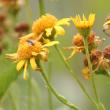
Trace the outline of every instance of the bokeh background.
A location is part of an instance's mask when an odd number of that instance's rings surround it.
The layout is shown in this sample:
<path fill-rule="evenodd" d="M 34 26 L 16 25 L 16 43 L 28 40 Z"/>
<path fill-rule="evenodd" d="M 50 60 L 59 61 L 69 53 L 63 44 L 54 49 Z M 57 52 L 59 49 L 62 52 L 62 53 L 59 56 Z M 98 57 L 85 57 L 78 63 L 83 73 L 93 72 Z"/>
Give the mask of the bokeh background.
<path fill-rule="evenodd" d="M 39 72 L 37 73 L 34 72 L 30 70 L 29 71 L 31 78 L 25 82 L 22 77 L 22 71 L 21 74 L 16 71 L 15 64 L 5 59 L 5 54 L 15 52 L 17 48 L 18 41 L 16 39 L 13 44 L 13 42 L 9 35 L 5 39 L 8 44 L 9 45 L 7 49 L 3 51 L 3 52 L 0 56 L 0 91 L 2 98 L 0 105 L 0 110 L 28 110 L 29 108 L 29 103 L 31 108 L 32 105 L 32 110 L 49 110 L 48 97 L 49 97 L 48 90 Z M 96 20 L 93 29 L 97 35 L 103 38 L 104 37 L 107 39 L 101 44 L 99 48 L 102 49 L 107 45 L 110 43 L 110 38 L 105 35 L 102 30 L 105 19 L 109 14 L 110 12 L 110 0 L 44 0 L 46 12 L 54 15 L 59 18 L 75 16 L 77 14 L 83 15 L 84 13 L 87 17 L 90 12 L 96 13 Z M 49 60 L 45 65 L 48 72 L 51 65 L 51 81 L 52 85 L 56 88 L 57 91 L 63 95 L 72 102 L 77 105 L 83 110 L 95 110 L 94 106 L 90 102 L 82 91 L 79 86 L 69 73 L 64 64 L 61 60 L 54 48 L 51 48 L 50 51 Z M 106 110 L 110 110 L 110 97 L 109 93 L 110 89 L 110 77 L 105 76 L 101 75 L 97 75 L 96 74 L 95 79 L 97 90 L 101 100 L 105 106 Z M 81 81 L 85 86 L 91 96 L 94 97 L 92 88 L 91 81 L 85 80 L 81 74 L 81 70 L 83 66 L 83 61 L 81 53 L 80 55 L 76 55 L 68 62 L 72 65 L 71 66 L 76 72 Z M 71 46 L 72 40 L 73 35 L 77 33 L 77 31 L 74 27 L 72 23 L 71 22 L 71 26 L 65 28 L 67 32 L 65 36 L 64 37 L 60 37 L 56 38 L 60 41 L 60 45 L 59 45 L 64 52 L 65 56 L 67 56 L 71 53 L 63 50 L 63 47 Z M 29 0 L 30 8 L 32 12 L 31 18 L 34 20 L 40 16 L 38 0 Z M 16 23 L 17 24 L 22 21 L 27 21 L 28 23 L 28 18 L 30 15 L 27 10 L 25 5 L 20 11 Z M 51 94 L 52 96 L 52 102 L 54 109 L 55 110 L 70 110 L 70 109 L 61 103 Z M 17 108 L 13 106 L 14 105 L 18 106 L 17 107 Z M 20 74 L 19 76 L 17 75 Z M 30 84 L 31 81 L 31 86 Z"/>

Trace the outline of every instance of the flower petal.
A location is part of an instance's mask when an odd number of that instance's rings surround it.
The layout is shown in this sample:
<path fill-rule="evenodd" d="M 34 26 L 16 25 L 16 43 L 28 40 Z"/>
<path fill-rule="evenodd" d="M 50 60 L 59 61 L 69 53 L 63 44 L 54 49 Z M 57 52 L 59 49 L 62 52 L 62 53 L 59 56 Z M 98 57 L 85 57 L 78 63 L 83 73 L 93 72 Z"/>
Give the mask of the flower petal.
<path fill-rule="evenodd" d="M 88 20 L 86 18 L 83 13 L 83 20 L 86 21 Z"/>
<path fill-rule="evenodd" d="M 25 39 L 26 40 L 27 39 L 34 38 L 32 37 L 36 34 L 33 33 L 30 33 L 30 34 L 20 37 L 20 39 Z"/>
<path fill-rule="evenodd" d="M 36 56 L 40 53 L 33 52 L 32 53 L 33 56 Z"/>
<path fill-rule="evenodd" d="M 40 52 L 41 58 L 43 61 L 47 61 L 48 59 L 48 54 L 44 52 Z"/>
<path fill-rule="evenodd" d="M 37 69 L 37 65 L 34 57 L 33 56 L 30 60 L 30 63 L 33 70 L 36 70 Z"/>
<path fill-rule="evenodd" d="M 63 29 L 61 26 L 56 26 L 54 27 L 56 31 L 56 35 L 64 35 L 65 33 L 64 27 Z"/>
<path fill-rule="evenodd" d="M 27 70 L 28 62 L 27 60 L 24 66 L 24 77 L 23 75 L 25 81 L 26 80 L 28 79 Z"/>
<path fill-rule="evenodd" d="M 53 28 L 48 28 L 44 31 L 46 31 L 46 35 L 47 37 L 50 36 Z"/>
<path fill-rule="evenodd" d="M 46 47 L 50 47 L 54 45 L 59 44 L 59 42 L 57 41 L 52 41 L 48 43 L 43 45 L 42 48 Z"/>
<path fill-rule="evenodd" d="M 108 25 L 109 23 L 110 25 L 110 20 L 106 22 L 102 25 L 104 26 Z"/>
<path fill-rule="evenodd" d="M 64 18 L 60 20 L 59 20 L 56 25 L 68 25 L 66 26 L 70 25 L 69 20 L 70 22 L 70 18 Z"/>
<path fill-rule="evenodd" d="M 16 68 L 18 72 L 24 65 L 25 63 L 25 60 L 20 60 L 17 64 Z"/>
<path fill-rule="evenodd" d="M 17 53 L 12 53 L 14 54 L 6 54 L 6 58 L 10 59 L 11 60 L 15 60 L 13 61 L 17 60 Z"/>
<path fill-rule="evenodd" d="M 72 58 L 76 53 L 76 52 L 75 48 L 70 55 L 66 60 L 68 60 Z"/>

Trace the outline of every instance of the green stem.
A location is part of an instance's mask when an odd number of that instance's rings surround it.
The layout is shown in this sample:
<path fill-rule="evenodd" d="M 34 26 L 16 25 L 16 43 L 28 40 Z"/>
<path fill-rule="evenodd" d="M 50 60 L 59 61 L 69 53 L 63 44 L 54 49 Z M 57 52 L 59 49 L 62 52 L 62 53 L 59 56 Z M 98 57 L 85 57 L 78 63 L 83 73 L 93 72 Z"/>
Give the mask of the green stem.
<path fill-rule="evenodd" d="M 68 70 L 71 74 L 72 76 L 77 82 L 84 93 L 91 102 L 97 106 L 96 102 L 90 97 L 83 85 L 80 81 L 77 76 L 73 70 L 70 66 L 68 62 L 66 61 L 65 60 L 65 55 L 64 57 L 63 53 L 58 46 L 55 45 L 55 49 L 56 49 L 58 53 L 65 65 Z"/>
<path fill-rule="evenodd" d="M 80 81 L 77 77 L 75 73 L 71 68 L 68 62 L 65 61 L 65 58 L 61 50 L 56 46 L 55 47 L 56 49 L 59 54 L 59 55 L 67 68 L 69 70 L 72 75 L 76 80 L 83 91 L 90 101 L 97 106 L 96 102 L 92 99 L 86 91 L 84 87 Z M 44 2 L 43 0 L 39 0 L 39 4 L 40 14 L 41 15 L 45 13 Z"/>
<path fill-rule="evenodd" d="M 46 83 L 47 86 L 54 95 L 54 97 L 55 95 L 57 99 L 65 105 L 72 109 L 76 110 L 80 110 L 80 109 L 71 103 L 64 97 L 62 96 L 58 93 L 56 91 L 49 82 L 47 77 L 45 73 L 46 73 L 43 67 L 40 65 L 40 67 L 42 71 L 41 70 L 42 74 L 41 74 L 43 78 Z"/>
<path fill-rule="evenodd" d="M 88 48 L 88 41 L 86 37 L 85 38 L 84 40 L 83 40 L 86 54 L 87 59 L 89 68 L 90 69 L 90 73 L 93 74 L 92 77 L 92 82 L 94 93 L 98 104 L 99 102 L 100 104 L 100 100 L 98 96 L 95 83 L 94 78 L 94 74 L 92 69 L 92 65 L 90 60 L 90 56 Z"/>
<path fill-rule="evenodd" d="M 49 110 L 54 110 L 52 100 L 52 95 L 50 90 L 48 88 L 48 100 Z M 51 75 L 52 69 L 51 71 L 52 67 L 52 65 L 50 61 L 48 64 L 48 79 L 50 83 L 51 79 Z"/>
<path fill-rule="evenodd" d="M 39 0 L 39 5 L 40 15 L 46 14 L 45 13 L 45 9 L 44 4 L 44 0 Z"/>
<path fill-rule="evenodd" d="M 40 16 L 46 13 L 45 12 L 44 0 L 39 0 L 39 8 Z M 48 99 L 49 109 L 52 110 L 53 110 L 52 98 L 50 90 L 48 90 Z M 51 66 L 50 68 L 51 64 L 49 62 L 49 67 L 48 70 L 49 68 L 48 74 L 48 78 L 50 82 L 51 76 Z"/>
<path fill-rule="evenodd" d="M 32 12 L 29 2 L 29 0 L 26 0 L 26 10 L 27 18 L 29 22 L 30 26 L 31 25 L 33 20 L 32 17 Z"/>
<path fill-rule="evenodd" d="M 32 89 L 31 78 L 31 74 L 30 77 L 28 79 L 28 110 L 32 110 Z"/>

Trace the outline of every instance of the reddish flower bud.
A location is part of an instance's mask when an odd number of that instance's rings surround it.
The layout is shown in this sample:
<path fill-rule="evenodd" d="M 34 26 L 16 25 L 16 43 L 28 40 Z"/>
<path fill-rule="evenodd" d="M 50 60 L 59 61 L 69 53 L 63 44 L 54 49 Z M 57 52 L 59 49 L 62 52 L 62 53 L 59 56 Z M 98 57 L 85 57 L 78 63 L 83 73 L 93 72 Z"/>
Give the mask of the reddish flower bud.
<path fill-rule="evenodd" d="M 89 44 L 93 44 L 94 42 L 95 37 L 95 33 L 91 33 L 88 38 L 88 40 Z"/>
<path fill-rule="evenodd" d="M 106 47 L 103 52 L 104 56 L 104 58 L 109 59 L 110 59 L 110 45 Z"/>
<path fill-rule="evenodd" d="M 28 24 L 24 22 L 25 23 L 21 23 L 15 27 L 15 31 L 19 33 L 25 32 L 29 31 L 29 25 Z"/>
<path fill-rule="evenodd" d="M 3 38 L 4 32 L 3 28 L 0 27 L 0 40 Z"/>
<path fill-rule="evenodd" d="M 4 22 L 6 18 L 6 12 L 0 12 L 0 23 Z"/>
<path fill-rule="evenodd" d="M 83 37 L 79 34 L 75 34 L 77 35 L 73 36 L 73 40 L 72 41 L 73 45 L 79 46 L 83 46 Z"/>

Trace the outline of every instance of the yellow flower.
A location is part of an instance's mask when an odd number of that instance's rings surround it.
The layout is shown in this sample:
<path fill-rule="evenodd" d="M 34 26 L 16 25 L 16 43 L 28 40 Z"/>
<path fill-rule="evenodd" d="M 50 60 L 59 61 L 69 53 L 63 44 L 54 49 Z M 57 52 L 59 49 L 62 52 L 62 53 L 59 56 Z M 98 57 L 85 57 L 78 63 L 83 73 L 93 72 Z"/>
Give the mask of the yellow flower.
<path fill-rule="evenodd" d="M 32 28 L 33 33 L 35 33 L 38 37 L 41 33 L 42 34 L 46 32 L 46 35 L 47 37 L 52 35 L 53 33 L 53 36 L 57 34 L 58 35 L 64 35 L 65 33 L 65 31 L 63 27 L 61 26 L 64 25 L 69 25 L 70 18 L 64 18 L 60 20 L 59 20 L 54 16 L 50 14 L 47 14 L 42 16 L 34 22 Z M 56 32 L 53 32 L 54 31 Z"/>
<path fill-rule="evenodd" d="M 41 44 L 43 43 L 39 42 L 39 41 L 36 37 L 35 39 L 35 34 L 33 33 L 31 33 L 27 35 L 20 38 L 20 39 L 17 52 L 12 54 L 6 54 L 7 58 L 8 58 L 16 62 L 17 62 L 17 64 L 16 68 L 18 71 L 22 69 L 23 67 L 24 69 L 24 77 L 25 81 L 27 78 L 27 72 L 28 64 L 30 63 L 33 70 L 39 70 L 40 68 L 37 63 L 39 62 L 39 60 L 47 61 L 48 59 L 48 54 L 49 52 L 47 48 L 45 47 L 49 47 L 54 45 L 59 43 L 57 42 L 59 41 L 52 41 L 44 45 Z"/>
<path fill-rule="evenodd" d="M 23 67 L 24 69 L 24 78 L 26 81 L 27 77 L 27 68 L 29 63 L 30 63 L 33 70 L 38 70 L 39 68 L 36 62 L 37 62 L 41 59 L 42 60 L 47 61 L 48 57 L 48 49 L 44 47 L 47 47 L 43 45 L 39 42 L 35 40 L 29 40 L 29 39 L 26 41 L 25 42 L 23 38 L 23 40 L 21 39 L 19 44 L 17 52 L 13 54 L 7 54 L 7 58 L 8 58 L 16 62 L 17 62 L 17 64 L 16 68 L 18 71 L 22 69 Z"/>
<path fill-rule="evenodd" d="M 32 30 L 34 34 L 35 32 L 37 36 L 38 35 L 45 31 L 46 28 L 50 28 L 54 26 L 56 24 L 57 20 L 57 18 L 52 15 L 48 14 L 44 15 L 43 14 L 40 18 L 33 22 Z"/>
<path fill-rule="evenodd" d="M 78 14 L 77 16 L 72 18 L 72 20 L 74 24 L 76 27 L 76 28 L 81 29 L 87 29 L 92 27 L 94 23 L 95 19 L 95 14 L 90 14 L 87 20 L 86 18 L 83 14 L 82 20 L 81 18 Z"/>

